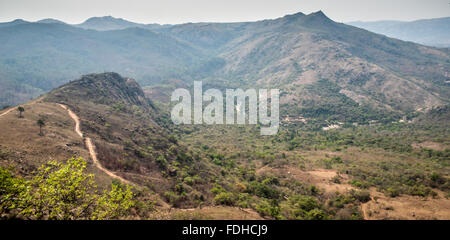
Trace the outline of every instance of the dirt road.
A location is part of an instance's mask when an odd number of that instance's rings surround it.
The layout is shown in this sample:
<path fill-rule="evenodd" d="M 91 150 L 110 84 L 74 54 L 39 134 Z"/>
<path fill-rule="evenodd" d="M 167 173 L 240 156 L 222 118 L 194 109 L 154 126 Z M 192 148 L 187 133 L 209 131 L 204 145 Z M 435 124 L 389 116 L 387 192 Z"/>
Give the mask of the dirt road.
<path fill-rule="evenodd" d="M 106 169 L 102 166 L 98 160 L 96 151 L 95 150 L 95 146 L 91 138 L 87 137 L 85 139 L 86 148 L 87 147 L 92 160 L 93 161 L 95 166 L 102 171 L 111 177 L 115 178 L 126 184 L 133 185 L 131 182 L 121 177 Z M 68 111 L 69 116 L 73 119 L 75 123 L 75 127 L 74 131 L 81 137 L 83 138 L 83 134 L 80 129 L 80 122 L 79 117 L 66 106 L 62 104 L 59 104 L 62 108 Z"/>
<path fill-rule="evenodd" d="M 16 108 L 12 108 L 8 110 L 3 113 L 0 114 L 0 118 L 1 117 L 7 114 Z"/>
<path fill-rule="evenodd" d="M 75 127 L 74 131 L 81 137 L 83 137 L 83 135 L 80 129 L 80 122 L 78 116 L 69 109 L 65 105 L 59 104 L 63 109 L 67 110 L 69 115 L 75 122 Z"/>
<path fill-rule="evenodd" d="M 18 106 L 15 107 L 11 107 L 11 108 L 4 112 L 0 114 L 0 118 L 1 117 L 8 114 L 10 112 L 17 109 Z M 38 101 L 42 100 L 43 97 L 41 97 L 39 98 L 34 100 L 26 104 L 20 105 L 19 106 L 25 106 L 30 105 Z"/>

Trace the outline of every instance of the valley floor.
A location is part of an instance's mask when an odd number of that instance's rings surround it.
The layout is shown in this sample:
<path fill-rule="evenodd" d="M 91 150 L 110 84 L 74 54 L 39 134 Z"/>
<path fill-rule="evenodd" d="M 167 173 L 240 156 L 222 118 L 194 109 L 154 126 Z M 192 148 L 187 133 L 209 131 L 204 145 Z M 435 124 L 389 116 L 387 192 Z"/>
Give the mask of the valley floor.
<path fill-rule="evenodd" d="M 194 129 L 181 129 L 180 138 L 183 143 L 201 153 L 210 161 L 211 171 L 218 174 L 214 199 L 205 201 L 194 208 L 178 208 L 169 203 L 166 197 L 152 193 L 150 198 L 155 202 L 154 209 L 147 214 L 147 218 L 154 219 L 303 219 L 309 218 L 308 211 L 320 208 L 329 218 L 344 219 L 450 219 L 450 204 L 448 186 L 449 160 L 445 154 L 443 158 L 420 155 L 424 151 L 433 155 L 431 151 L 443 151 L 448 148 L 447 141 L 435 142 L 421 140 L 410 145 L 414 152 L 401 152 L 370 146 L 310 144 L 310 148 L 303 148 L 298 146 L 289 148 L 289 141 L 278 141 L 286 136 L 282 132 L 278 139 L 257 136 L 258 130 L 248 128 L 220 127 L 210 129 L 200 128 Z M 24 106 L 24 118 L 19 118 L 15 109 L 7 109 L 0 113 L 0 124 L 2 128 L 0 135 L 0 164 L 4 167 L 13 166 L 17 174 L 25 176 L 32 174 L 35 169 L 49 160 L 64 161 L 71 157 L 82 157 L 89 160 L 88 172 L 95 174 L 96 181 L 101 187 L 105 187 L 115 178 L 132 185 L 130 181 L 102 167 L 96 158 L 93 142 L 88 140 L 80 130 L 78 117 L 65 106 L 36 100 Z M 36 124 L 37 119 L 45 119 L 44 136 L 38 136 L 39 128 Z M 317 206 L 310 210 L 302 204 L 311 200 Z M 298 208 L 305 209 L 306 213 L 299 213 Z M 305 138 L 319 138 L 319 134 Z M 300 138 L 291 138 L 299 144 Z M 226 196 L 231 199 L 219 199 Z"/>

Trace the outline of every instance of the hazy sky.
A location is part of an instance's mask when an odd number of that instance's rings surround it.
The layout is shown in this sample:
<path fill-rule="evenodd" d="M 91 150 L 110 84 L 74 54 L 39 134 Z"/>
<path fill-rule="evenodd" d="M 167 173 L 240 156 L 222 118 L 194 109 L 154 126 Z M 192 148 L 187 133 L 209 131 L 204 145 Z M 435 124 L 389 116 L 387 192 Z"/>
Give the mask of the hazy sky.
<path fill-rule="evenodd" d="M 55 18 L 70 23 L 80 23 L 90 17 L 110 15 L 141 23 L 167 23 L 171 24 L 189 22 L 224 22 L 251 21 L 275 18 L 298 12 L 309 13 L 321 10 L 332 19 L 339 22 L 343 22 L 359 20 L 367 21 L 380 20 L 403 20 L 407 21 L 428 18 L 446 17 L 450 16 L 450 0 L 219 0 L 128 0 L 124 1 L 110 0 L 0 0 L 0 23 L 20 18 L 30 21 L 34 21 L 46 18 Z"/>

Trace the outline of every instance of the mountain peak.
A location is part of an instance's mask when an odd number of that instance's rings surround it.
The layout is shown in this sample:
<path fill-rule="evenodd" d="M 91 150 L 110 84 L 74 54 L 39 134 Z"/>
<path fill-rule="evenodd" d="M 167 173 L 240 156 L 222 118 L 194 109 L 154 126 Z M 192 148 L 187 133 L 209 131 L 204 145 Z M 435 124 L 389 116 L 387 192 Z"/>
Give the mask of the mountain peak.
<path fill-rule="evenodd" d="M 333 23 L 335 22 L 333 21 L 326 16 L 322 11 L 317 11 L 306 15 L 300 12 L 294 14 L 288 15 L 286 15 L 280 19 L 282 23 L 291 25 L 317 29 L 328 29 L 334 27 Z"/>
<path fill-rule="evenodd" d="M 10 22 L 12 23 L 28 23 L 28 22 L 22 19 L 16 19 L 12 21 Z"/>
<path fill-rule="evenodd" d="M 311 13 L 307 15 L 308 18 L 312 18 L 317 20 L 320 19 L 320 20 L 333 21 L 325 15 L 323 11 L 319 10 L 319 11 Z"/>
<path fill-rule="evenodd" d="M 12 26 L 22 24 L 29 23 L 29 22 L 22 19 L 15 19 L 15 20 L 8 22 L 4 22 L 0 23 L 0 26 Z"/>
<path fill-rule="evenodd" d="M 311 13 L 312 14 L 308 14 L 311 15 L 323 17 L 328 17 L 322 12 L 324 11 L 320 10 L 319 11 Z"/>
<path fill-rule="evenodd" d="M 50 18 L 45 18 L 47 19 L 43 19 L 36 22 L 39 23 L 44 23 L 51 24 L 56 23 L 61 24 L 65 24 L 65 23 L 59 20 Z"/>
<path fill-rule="evenodd" d="M 297 13 L 285 15 L 284 17 L 287 18 L 296 18 L 305 16 L 305 14 L 301 12 L 297 12 Z"/>
<path fill-rule="evenodd" d="M 116 18 L 109 15 L 108 16 L 94 17 L 88 18 L 84 23 L 90 22 L 103 21 L 125 21 L 124 19 L 120 18 Z"/>
<path fill-rule="evenodd" d="M 87 29 L 91 29 L 100 31 L 115 30 L 123 29 L 131 27 L 136 27 L 140 25 L 140 24 L 132 22 L 126 20 L 121 18 L 117 18 L 110 16 L 105 16 L 101 17 L 92 17 L 88 19 L 84 22 L 76 26 L 78 26 Z"/>
<path fill-rule="evenodd" d="M 303 23 L 305 26 L 317 28 L 328 28 L 334 26 L 333 23 L 335 23 L 334 21 L 329 18 L 321 11 L 316 11 L 318 12 L 314 12 L 307 15 L 303 18 Z"/>
<path fill-rule="evenodd" d="M 132 106 L 132 105 L 143 106 L 149 106 L 142 89 L 136 81 L 130 78 L 125 78 L 114 72 L 98 73 L 84 75 L 78 79 L 70 82 L 56 89 L 49 93 L 47 100 L 69 104 L 74 101 L 90 101 L 108 105 L 120 102 Z"/>
<path fill-rule="evenodd" d="M 297 21 L 305 16 L 307 16 L 301 12 L 297 12 L 299 13 L 290 14 L 283 16 L 285 17 L 279 18 L 279 19 L 288 23 L 290 23 L 297 22 Z"/>

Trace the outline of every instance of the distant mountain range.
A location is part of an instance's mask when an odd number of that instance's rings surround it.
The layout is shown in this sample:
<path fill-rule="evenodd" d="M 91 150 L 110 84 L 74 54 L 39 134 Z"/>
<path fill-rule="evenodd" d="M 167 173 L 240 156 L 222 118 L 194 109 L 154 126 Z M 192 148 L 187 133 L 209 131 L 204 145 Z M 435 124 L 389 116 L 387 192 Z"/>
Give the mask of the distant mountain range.
<path fill-rule="evenodd" d="M 430 46 L 441 47 L 450 47 L 450 17 L 446 17 L 444 18 L 426 19 L 407 22 L 408 21 L 392 21 L 388 20 L 367 22 L 361 21 L 347 22 L 346 24 L 371 31 L 372 32 L 385 35 L 389 37 L 395 38 L 406 41 L 410 41 Z M 111 16 L 106 16 L 102 17 L 93 17 L 80 24 L 72 24 L 72 26 L 99 31 L 119 30 L 134 27 L 144 28 L 152 30 L 172 27 L 173 25 L 167 24 L 163 25 L 159 24 L 144 24 L 132 22 L 121 18 L 115 18 Z M 36 22 L 39 23 L 54 23 L 67 24 L 62 21 L 48 18 Z M 0 23 L 0 26 L 5 25 L 13 25 L 23 23 L 31 23 L 20 19 L 6 23 Z"/>
<path fill-rule="evenodd" d="M 88 73 L 113 71 L 125 76 L 134 78 L 146 89 L 181 81 L 188 86 L 195 80 L 202 80 L 207 87 L 227 88 L 232 87 L 264 87 L 281 89 L 282 114 L 347 121 L 364 122 L 374 119 L 390 121 L 407 113 L 447 104 L 450 100 L 450 50 L 430 47 L 391 38 L 348 25 L 332 21 L 322 11 L 308 14 L 298 13 L 274 19 L 254 22 L 228 23 L 190 23 L 175 25 L 139 24 L 111 17 L 92 18 L 79 25 L 70 25 L 49 19 L 32 23 L 21 20 L 0 24 L 0 82 L 1 86 L 0 105 L 18 104 Z"/>
<path fill-rule="evenodd" d="M 115 18 L 111 16 L 104 16 L 102 17 L 93 17 L 88 19 L 82 23 L 78 24 L 69 24 L 59 20 L 50 18 L 43 19 L 35 22 L 34 23 L 60 24 L 64 24 L 85 29 L 89 29 L 93 30 L 102 31 L 118 30 L 135 27 L 150 29 L 160 28 L 172 26 L 167 24 L 166 25 L 154 24 L 144 24 L 132 22 L 126 20 L 121 18 Z M 27 23 L 33 23 L 33 22 L 26 21 L 22 19 L 16 19 L 16 20 L 9 22 L 0 23 L 0 27 L 3 26 L 8 26 Z"/>
<path fill-rule="evenodd" d="M 450 16 L 445 18 L 441 18 L 420 20 L 410 22 L 396 21 L 353 22 L 346 23 L 347 24 L 368 30 L 370 31 L 406 41 L 410 41 L 430 46 L 441 47 L 450 47 Z"/>

